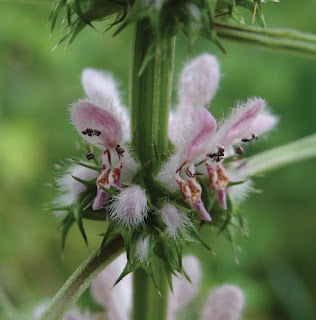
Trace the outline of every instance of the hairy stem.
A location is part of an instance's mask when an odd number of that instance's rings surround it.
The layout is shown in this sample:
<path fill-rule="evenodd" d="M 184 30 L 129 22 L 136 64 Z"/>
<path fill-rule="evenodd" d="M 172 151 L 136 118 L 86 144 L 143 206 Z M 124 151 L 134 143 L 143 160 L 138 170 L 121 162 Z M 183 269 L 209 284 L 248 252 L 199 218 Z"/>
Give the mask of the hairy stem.
<path fill-rule="evenodd" d="M 273 170 L 282 166 L 290 164 L 297 162 L 301 162 L 303 160 L 312 158 L 316 156 L 316 134 L 314 134 L 309 136 L 287 144 L 274 148 L 251 157 L 250 157 L 245 166 L 241 168 L 242 174 L 246 176 L 251 176 Z"/>
<path fill-rule="evenodd" d="M 162 163 L 168 156 L 168 118 L 171 94 L 175 39 L 172 39 L 160 50 L 153 46 L 154 36 L 149 21 L 146 19 L 135 24 L 134 35 L 132 41 L 131 70 L 130 77 L 130 94 L 132 141 L 135 150 L 142 164 L 147 164 L 147 169 L 145 175 L 146 188 L 150 191 L 152 187 L 153 177 Z M 154 273 L 158 283 L 160 291 L 160 295 L 151 280 L 143 270 L 139 269 L 134 272 L 133 285 L 133 297 L 134 301 L 133 312 L 133 320 L 157 319 L 162 320 L 166 319 L 166 315 L 168 288 L 167 279 L 163 269 L 162 262 L 157 258 L 153 264 Z M 153 58 L 148 62 L 148 54 Z M 147 61 L 146 67 L 142 64 Z"/>
<path fill-rule="evenodd" d="M 252 26 L 248 26 L 231 23 L 228 23 L 215 20 L 214 25 L 213 26 L 219 38 L 233 41 L 253 46 L 260 47 L 289 54 L 296 55 L 312 59 L 316 59 L 316 36 L 311 34 L 301 32 L 289 29 L 275 29 L 263 28 Z"/>
<path fill-rule="evenodd" d="M 123 240 L 121 236 L 117 236 L 105 244 L 102 249 L 97 250 L 81 264 L 54 297 L 46 310 L 40 318 L 42 320 L 60 320 L 65 314 L 77 301 L 82 294 L 88 287 L 93 279 L 110 263 L 123 251 L 124 246 Z"/>

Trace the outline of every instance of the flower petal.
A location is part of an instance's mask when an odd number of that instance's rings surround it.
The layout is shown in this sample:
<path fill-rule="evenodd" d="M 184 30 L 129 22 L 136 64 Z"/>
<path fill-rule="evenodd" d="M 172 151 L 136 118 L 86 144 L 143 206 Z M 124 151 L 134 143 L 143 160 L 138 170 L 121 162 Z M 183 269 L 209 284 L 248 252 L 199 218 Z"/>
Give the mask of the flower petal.
<path fill-rule="evenodd" d="M 85 185 L 73 178 L 76 177 L 80 179 L 88 181 L 93 179 L 98 176 L 98 172 L 96 171 L 80 165 L 72 165 L 67 169 L 67 173 L 60 177 L 56 179 L 56 184 L 60 191 L 64 193 L 63 197 L 66 201 L 62 204 L 66 205 L 70 205 L 77 201 L 80 196 L 87 190 Z"/>
<path fill-rule="evenodd" d="M 216 121 L 209 111 L 202 107 L 198 107 L 196 111 L 193 125 L 191 129 L 185 138 L 180 156 L 180 165 L 186 161 L 190 161 L 191 163 L 195 163 L 201 159 L 205 158 L 208 151 L 208 145 L 209 141 L 215 133 L 217 126 Z"/>
<path fill-rule="evenodd" d="M 83 87 L 86 94 L 89 98 L 106 102 L 110 99 L 114 105 L 120 105 L 120 99 L 116 84 L 112 74 L 108 72 L 99 71 L 91 68 L 88 68 L 83 70 L 81 77 Z"/>
<path fill-rule="evenodd" d="M 132 304 L 132 276 L 130 273 L 122 279 L 118 284 L 114 286 L 116 280 L 123 270 L 127 262 L 126 255 L 122 254 L 101 272 L 91 283 L 91 292 L 93 299 L 107 310 L 107 319 L 112 320 L 120 319 L 121 320 L 129 320 Z"/>
<path fill-rule="evenodd" d="M 209 106 L 210 103 L 217 90 L 219 85 L 220 75 L 220 69 L 219 64 L 215 56 L 205 53 L 194 59 L 188 64 L 184 68 L 181 74 L 179 84 L 179 94 L 180 106 L 192 106 L 194 107 Z"/>
<path fill-rule="evenodd" d="M 104 190 L 99 187 L 97 187 L 97 194 L 93 202 L 92 207 L 93 210 L 100 210 L 104 204 L 108 197 L 108 195 Z"/>
<path fill-rule="evenodd" d="M 101 145 L 107 148 L 115 148 L 117 143 L 121 141 L 122 137 L 122 129 L 120 124 L 116 117 L 109 112 L 87 101 L 82 101 L 75 104 L 74 105 L 71 111 L 71 115 L 72 121 L 78 131 L 85 140 L 92 144 Z"/>
<path fill-rule="evenodd" d="M 158 181 L 162 183 L 165 188 L 171 192 L 175 192 L 179 190 L 179 187 L 177 182 L 174 176 L 175 172 L 176 172 L 180 165 L 179 157 L 179 153 L 177 153 L 170 157 L 168 161 L 164 163 L 163 167 L 160 170 L 156 178 Z"/>
<path fill-rule="evenodd" d="M 240 318 L 241 313 L 244 306 L 244 295 L 242 291 L 238 286 L 226 284 L 212 290 L 208 298 L 204 307 L 203 314 L 201 320 L 207 320 L 211 319 L 214 320 L 236 320 Z"/>
<path fill-rule="evenodd" d="M 197 107 L 208 106 L 211 102 L 212 99 L 218 88 L 220 76 L 219 65 L 216 58 L 214 56 L 207 54 L 203 54 L 190 62 L 183 70 L 179 82 L 179 103 L 174 116 L 170 117 L 169 128 L 169 139 L 177 146 L 181 141 L 181 137 L 189 126 L 192 121 L 192 119 Z"/>
<path fill-rule="evenodd" d="M 220 144 L 226 148 L 229 147 L 235 143 L 241 141 L 241 139 L 249 137 L 252 133 L 252 126 L 255 120 L 258 116 L 264 105 L 264 100 L 260 99 L 249 99 L 244 105 L 240 105 L 233 109 L 233 111 L 220 128 L 210 143 L 209 147 L 211 152 L 215 151 Z"/>
<path fill-rule="evenodd" d="M 278 117 L 267 112 L 261 112 L 254 121 L 251 126 L 250 131 L 255 133 L 256 135 L 260 135 L 267 132 L 271 130 L 275 127 L 278 122 Z"/>
<path fill-rule="evenodd" d="M 114 114 L 123 121 L 121 122 L 126 139 L 130 139 L 130 122 L 127 110 L 124 106 L 122 106 L 117 84 L 114 79 L 112 74 L 108 72 L 100 71 L 92 68 L 88 68 L 83 70 L 81 77 L 83 87 L 87 96 L 94 101 L 100 102 L 100 107 Z"/>
<path fill-rule="evenodd" d="M 218 204 L 225 210 L 227 210 L 227 203 L 226 188 L 222 188 L 224 189 L 220 189 L 216 190 Z"/>
<path fill-rule="evenodd" d="M 191 284 L 182 274 L 178 274 L 177 276 L 173 276 L 173 295 L 170 291 L 169 298 L 168 309 L 168 313 L 167 320 L 173 320 L 177 319 L 177 313 L 181 307 L 188 305 L 195 297 L 198 291 L 201 279 L 202 274 L 200 264 L 197 258 L 191 255 L 188 255 L 183 258 L 183 267 L 185 271 L 189 276 L 191 280 Z"/>

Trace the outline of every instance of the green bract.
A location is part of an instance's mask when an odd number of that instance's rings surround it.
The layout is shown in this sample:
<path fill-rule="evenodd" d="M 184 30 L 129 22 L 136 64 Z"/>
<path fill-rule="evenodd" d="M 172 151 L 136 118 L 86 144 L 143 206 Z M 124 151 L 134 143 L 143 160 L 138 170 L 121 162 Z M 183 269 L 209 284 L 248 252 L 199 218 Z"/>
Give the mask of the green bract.
<path fill-rule="evenodd" d="M 68 39 L 67 46 L 73 41 L 80 31 L 81 31 L 87 26 L 94 28 L 93 22 L 104 20 L 114 16 L 114 22 L 110 24 L 107 30 L 115 26 L 117 28 L 114 33 L 115 36 L 126 27 L 132 23 L 148 18 L 154 31 L 155 36 L 153 45 L 164 46 L 170 38 L 181 32 L 192 42 L 200 35 L 215 42 L 224 50 L 219 43 L 219 38 L 214 23 L 217 21 L 234 21 L 238 23 L 245 24 L 243 14 L 239 13 L 239 8 L 243 7 L 252 13 L 254 21 L 261 26 L 264 26 L 264 21 L 261 0 L 192 0 L 188 1 L 168 0 L 138 0 L 134 1 L 120 0 L 57 0 L 54 4 L 50 17 L 51 25 L 51 32 L 55 28 L 58 17 L 66 12 L 63 22 L 68 28 L 65 34 L 59 42 L 60 43 Z"/>

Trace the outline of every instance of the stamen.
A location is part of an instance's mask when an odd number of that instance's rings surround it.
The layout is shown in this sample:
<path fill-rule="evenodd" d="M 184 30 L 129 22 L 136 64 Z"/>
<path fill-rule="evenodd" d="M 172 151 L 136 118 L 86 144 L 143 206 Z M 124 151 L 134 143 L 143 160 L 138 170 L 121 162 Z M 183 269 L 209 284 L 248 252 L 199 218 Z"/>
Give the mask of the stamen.
<path fill-rule="evenodd" d="M 207 155 L 212 159 L 213 159 L 217 162 L 219 162 L 223 159 L 224 155 L 224 148 L 222 147 L 218 147 L 218 148 L 217 152 Z"/>
<path fill-rule="evenodd" d="M 245 149 L 242 145 L 238 145 L 235 150 L 236 153 L 240 155 L 244 154 L 246 150 Z"/>
<path fill-rule="evenodd" d="M 186 173 L 191 179 L 193 176 L 192 172 L 188 169 L 190 168 L 187 168 Z"/>
<path fill-rule="evenodd" d="M 82 134 L 90 136 L 90 137 L 95 136 L 100 136 L 101 134 L 101 132 L 97 130 L 89 128 L 85 129 L 83 132 L 82 130 Z"/>
<path fill-rule="evenodd" d="M 92 160 L 94 158 L 94 154 L 89 150 L 87 154 L 86 153 L 86 157 L 88 160 Z"/>
<path fill-rule="evenodd" d="M 251 138 L 244 138 L 240 141 L 245 142 L 249 142 L 253 140 L 258 140 L 258 137 L 253 133 L 251 136 Z"/>
<path fill-rule="evenodd" d="M 117 153 L 119 157 L 122 156 L 125 151 L 119 144 L 117 144 L 116 149 Z"/>

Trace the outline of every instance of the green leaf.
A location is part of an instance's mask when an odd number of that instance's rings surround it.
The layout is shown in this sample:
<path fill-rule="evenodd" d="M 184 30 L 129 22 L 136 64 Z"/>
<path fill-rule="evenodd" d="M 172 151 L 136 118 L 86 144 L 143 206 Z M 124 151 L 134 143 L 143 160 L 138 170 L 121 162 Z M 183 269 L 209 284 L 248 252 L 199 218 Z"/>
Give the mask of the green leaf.
<path fill-rule="evenodd" d="M 142 268 L 151 279 L 160 296 L 161 296 L 161 294 L 159 286 L 154 274 L 152 264 L 150 263 L 146 266 L 142 266 Z"/>
<path fill-rule="evenodd" d="M 73 209 L 74 218 L 75 218 L 77 224 L 83 238 L 86 244 L 87 246 L 88 244 L 88 242 L 86 234 L 83 226 L 81 213 L 82 207 L 81 209 L 80 205 L 75 205 Z"/>
<path fill-rule="evenodd" d="M 69 231 L 71 227 L 75 221 L 74 217 L 73 216 L 69 214 L 64 220 L 62 223 L 60 227 L 61 231 L 61 243 L 62 251 L 64 251 L 65 247 L 66 239 Z"/>
<path fill-rule="evenodd" d="M 258 23 L 261 27 L 265 27 L 265 23 L 263 15 L 261 1 L 254 0 L 236 0 L 236 6 L 241 6 L 243 7 L 252 13 L 254 13 L 254 17 Z M 256 9 L 257 7 L 258 5 L 258 9 Z M 256 4 L 259 3 L 261 4 Z"/>
<path fill-rule="evenodd" d="M 111 238 L 121 233 L 121 226 L 120 226 L 116 223 L 112 221 L 110 221 L 108 225 L 107 230 L 105 234 L 103 234 L 103 239 L 101 244 L 101 248 L 103 248 L 107 244 L 110 239 Z"/>
<path fill-rule="evenodd" d="M 140 265 L 139 263 L 130 263 L 128 262 L 125 267 L 124 269 L 116 281 L 115 280 L 114 286 L 118 284 L 125 276 L 134 271 L 141 266 Z"/>
<path fill-rule="evenodd" d="M 141 76 L 143 72 L 147 66 L 150 61 L 154 58 L 156 51 L 156 47 L 154 43 L 151 43 L 147 50 L 145 57 L 142 63 L 141 67 L 139 71 L 138 76 Z"/>
<path fill-rule="evenodd" d="M 57 0 L 56 3 L 55 9 L 52 11 L 50 19 L 51 21 L 51 33 L 52 33 L 55 27 L 56 22 L 58 17 L 61 10 L 65 7 L 66 3 L 67 0 Z"/>
<path fill-rule="evenodd" d="M 190 235 L 193 239 L 201 244 L 202 244 L 203 247 L 206 248 L 209 252 L 214 253 L 212 249 L 204 242 L 197 231 L 194 226 L 190 226 L 192 227 L 188 227 L 187 229 Z"/>

